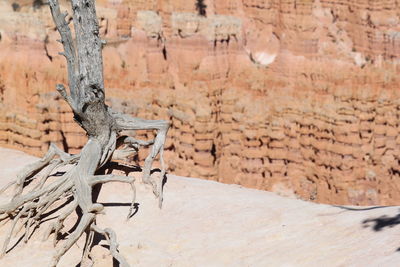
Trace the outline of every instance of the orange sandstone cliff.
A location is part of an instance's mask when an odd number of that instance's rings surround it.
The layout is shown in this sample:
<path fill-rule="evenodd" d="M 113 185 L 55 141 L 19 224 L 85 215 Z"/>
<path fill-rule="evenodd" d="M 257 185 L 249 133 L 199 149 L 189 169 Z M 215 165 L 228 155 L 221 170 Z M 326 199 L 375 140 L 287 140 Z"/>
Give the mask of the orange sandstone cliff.
<path fill-rule="evenodd" d="M 173 122 L 165 152 L 170 171 L 178 175 L 199 177 L 263 189 L 318 202 L 358 204 L 398 204 L 400 200 L 400 101 L 399 97 L 400 43 L 400 4 L 393 0 L 292 0 L 195 0 L 191 1 L 175 0 L 158 1 L 152 0 L 97 0 L 100 31 L 107 43 L 103 50 L 108 103 L 117 109 L 147 119 L 167 119 Z M 21 149 L 36 155 L 44 154 L 51 140 L 74 154 L 84 142 L 85 136 L 73 121 L 71 112 L 55 92 L 55 83 L 66 83 L 65 59 L 57 53 L 62 50 L 48 8 L 42 0 L 2 0 L 0 4 L 0 145 Z M 138 133 L 141 138 L 150 137 L 152 133 Z M 68 8 L 67 0 L 61 2 Z"/>

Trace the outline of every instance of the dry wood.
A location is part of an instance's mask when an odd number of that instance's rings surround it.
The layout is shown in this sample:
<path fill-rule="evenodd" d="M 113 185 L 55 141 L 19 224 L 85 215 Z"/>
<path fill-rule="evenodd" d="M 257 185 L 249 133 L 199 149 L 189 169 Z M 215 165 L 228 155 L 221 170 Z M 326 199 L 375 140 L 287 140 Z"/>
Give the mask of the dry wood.
<path fill-rule="evenodd" d="M 68 68 L 69 94 L 64 85 L 57 85 L 56 89 L 73 110 L 75 120 L 86 132 L 89 139 L 78 155 L 71 155 L 62 151 L 53 144 L 43 158 L 25 167 L 14 181 L 6 185 L 0 192 L 4 192 L 14 186 L 15 188 L 11 201 L 0 206 L 0 220 L 8 221 L 10 228 L 3 246 L 2 255 L 6 253 L 12 234 L 25 227 L 24 236 L 25 243 L 44 219 L 51 208 L 61 207 L 62 211 L 55 221 L 51 223 L 44 236 L 45 240 L 54 233 L 54 247 L 59 240 L 59 235 L 64 229 L 64 220 L 79 208 L 81 214 L 77 226 L 57 248 L 50 266 L 56 266 L 59 260 L 85 232 L 87 236 L 82 261 L 89 261 L 94 232 L 103 235 L 109 243 L 111 255 L 123 266 L 130 266 L 125 258 L 119 253 L 115 232 L 109 228 L 101 229 L 96 225 L 96 215 L 104 211 L 103 205 L 93 202 L 92 187 L 98 183 L 121 182 L 130 184 L 133 192 L 133 198 L 128 217 L 130 217 L 134 208 L 135 194 L 134 179 L 130 177 L 112 175 L 96 175 L 97 170 L 112 159 L 124 160 L 143 146 L 151 146 L 150 153 L 144 162 L 142 181 L 152 186 L 153 192 L 159 199 L 160 209 L 162 202 L 162 180 L 166 172 L 163 157 L 163 149 L 170 122 L 161 120 L 146 120 L 115 112 L 104 103 L 105 91 L 103 79 L 102 42 L 100 38 L 94 0 L 71 0 L 72 14 L 75 33 L 75 43 L 70 28 L 66 20 L 67 12 L 61 12 L 58 0 L 48 0 L 54 22 L 60 35 L 64 50 L 61 54 L 66 58 Z M 122 130 L 156 130 L 155 140 L 146 141 L 138 140 L 128 136 L 119 136 Z M 153 162 L 159 154 L 161 165 L 161 178 L 158 182 L 150 178 L 150 173 Z M 73 166 L 60 177 L 49 179 L 57 169 L 67 165 Z M 116 150 L 118 143 L 126 144 L 124 150 Z M 28 186 L 31 182 L 37 183 L 31 190 Z"/>

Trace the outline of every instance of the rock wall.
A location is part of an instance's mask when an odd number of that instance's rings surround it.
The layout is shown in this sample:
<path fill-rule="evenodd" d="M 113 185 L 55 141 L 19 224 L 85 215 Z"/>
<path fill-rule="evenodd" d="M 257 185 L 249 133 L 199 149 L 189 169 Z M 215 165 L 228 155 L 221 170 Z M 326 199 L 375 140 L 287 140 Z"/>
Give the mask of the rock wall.
<path fill-rule="evenodd" d="M 133 115 L 149 119 L 168 119 L 173 122 L 165 152 L 170 171 L 178 175 L 193 176 L 278 192 L 282 194 L 325 203 L 352 204 L 396 204 L 400 199 L 400 127 L 399 73 L 400 45 L 400 5 L 397 1 L 311 0 L 292 1 L 254 0 L 155 1 L 97 0 L 101 34 L 107 42 L 103 50 L 107 100 L 111 106 Z M 36 155 L 44 154 L 51 140 L 73 154 L 86 142 L 83 133 L 73 122 L 72 114 L 54 91 L 55 83 L 66 83 L 65 60 L 57 54 L 61 49 L 47 6 L 42 1 L 24 0 L 5 0 L 0 3 L 0 145 L 22 149 Z M 137 132 L 139 138 L 151 138 L 152 132 Z M 67 1 L 61 1 L 67 9 Z"/>

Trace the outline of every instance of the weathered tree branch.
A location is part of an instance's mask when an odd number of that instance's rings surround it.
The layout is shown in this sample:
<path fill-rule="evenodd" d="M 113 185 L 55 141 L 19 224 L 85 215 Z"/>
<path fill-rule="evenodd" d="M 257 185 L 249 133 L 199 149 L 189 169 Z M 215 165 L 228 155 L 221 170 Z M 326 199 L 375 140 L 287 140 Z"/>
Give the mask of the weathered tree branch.
<path fill-rule="evenodd" d="M 76 54 L 72 36 L 71 31 L 65 19 L 69 13 L 61 13 L 59 5 L 58 0 L 49 0 L 49 4 L 53 19 L 56 25 L 57 29 L 60 34 L 61 38 L 61 42 L 64 48 L 63 54 L 67 60 L 68 74 L 69 86 L 72 97 L 72 99 L 76 99 L 77 93 L 76 94 L 77 86 L 77 82 L 78 75 L 76 72 Z M 70 105 L 75 103 L 71 102 L 68 102 Z"/>
<path fill-rule="evenodd" d="M 79 91 L 78 96 L 82 99 L 88 100 L 88 99 L 98 99 L 104 103 L 104 99 L 105 95 L 104 90 L 103 74 L 102 51 L 102 43 L 99 34 L 99 29 L 94 0 L 72 0 L 73 19 L 74 27 L 76 34 L 76 40 L 80 81 Z"/>

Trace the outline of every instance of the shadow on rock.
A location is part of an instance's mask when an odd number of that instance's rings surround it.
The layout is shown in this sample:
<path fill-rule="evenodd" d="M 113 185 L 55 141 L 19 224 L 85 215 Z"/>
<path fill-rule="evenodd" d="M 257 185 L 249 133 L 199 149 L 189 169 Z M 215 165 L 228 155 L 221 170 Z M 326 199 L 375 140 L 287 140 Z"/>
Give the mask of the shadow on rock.
<path fill-rule="evenodd" d="M 363 223 L 364 227 L 370 227 L 375 231 L 380 231 L 384 229 L 385 228 L 391 228 L 399 224 L 400 224 L 400 213 L 396 215 L 391 217 L 386 215 L 381 216 L 377 218 L 373 218 L 364 220 Z"/>
<path fill-rule="evenodd" d="M 332 205 L 335 207 L 346 210 L 351 211 L 366 211 L 376 209 L 378 209 L 390 207 L 392 206 L 380 206 L 364 207 L 366 208 L 360 207 L 361 208 L 355 207 L 351 207 L 336 205 Z"/>

